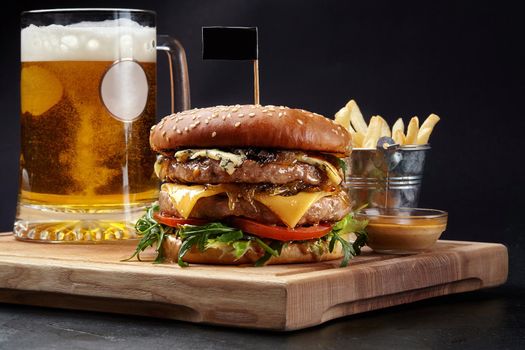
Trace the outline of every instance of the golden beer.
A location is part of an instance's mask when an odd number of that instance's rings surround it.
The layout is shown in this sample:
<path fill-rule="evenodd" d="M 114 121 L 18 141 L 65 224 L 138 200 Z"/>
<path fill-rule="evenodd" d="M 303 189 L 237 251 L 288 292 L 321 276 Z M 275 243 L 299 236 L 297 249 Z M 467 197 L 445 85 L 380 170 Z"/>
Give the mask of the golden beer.
<path fill-rule="evenodd" d="M 152 171 L 155 158 L 149 147 L 149 129 L 155 122 L 155 63 L 140 63 L 147 76 L 150 95 L 142 115 L 133 122 L 125 122 L 115 119 L 102 103 L 99 89 L 102 78 L 113 62 L 95 61 L 50 61 L 46 62 L 23 62 L 21 84 L 22 103 L 21 126 L 21 155 L 20 164 L 22 177 L 20 181 L 21 203 L 28 204 L 97 211 L 109 209 L 121 209 L 124 203 L 132 205 L 149 203 L 156 197 L 157 183 Z"/>
<path fill-rule="evenodd" d="M 19 198 L 14 231 L 17 239 L 53 242 L 73 241 L 78 242 L 90 242 L 134 238 L 133 221 L 157 198 L 158 184 L 153 171 L 155 156 L 149 147 L 149 129 L 155 123 L 156 107 L 156 71 L 155 28 L 142 26 L 128 19 L 119 19 L 98 25 L 94 22 L 69 25 L 30 26 L 22 30 L 21 99 L 21 144 Z"/>

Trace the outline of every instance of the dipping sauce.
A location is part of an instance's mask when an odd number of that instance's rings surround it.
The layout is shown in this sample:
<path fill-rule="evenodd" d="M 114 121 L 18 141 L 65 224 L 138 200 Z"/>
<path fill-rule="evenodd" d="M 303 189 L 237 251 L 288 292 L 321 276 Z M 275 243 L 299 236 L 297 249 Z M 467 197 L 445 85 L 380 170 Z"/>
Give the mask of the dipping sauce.
<path fill-rule="evenodd" d="M 369 221 L 368 225 L 366 229 L 368 234 L 368 246 L 377 252 L 396 254 L 414 254 L 431 248 L 441 235 L 446 229 L 448 214 L 443 211 L 431 209 L 407 208 L 369 208 L 358 211 L 355 215 L 357 219 L 361 220 L 365 219 Z"/>

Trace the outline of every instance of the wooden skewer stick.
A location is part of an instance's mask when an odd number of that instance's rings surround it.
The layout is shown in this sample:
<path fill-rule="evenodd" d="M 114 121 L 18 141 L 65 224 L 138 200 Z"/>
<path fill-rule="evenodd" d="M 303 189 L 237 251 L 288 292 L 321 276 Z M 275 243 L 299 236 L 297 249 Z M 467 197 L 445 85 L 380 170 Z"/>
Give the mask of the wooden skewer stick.
<path fill-rule="evenodd" d="M 253 59 L 254 75 L 254 103 L 255 105 L 259 105 L 260 103 L 259 84 L 259 68 L 258 59 L 254 60 Z"/>

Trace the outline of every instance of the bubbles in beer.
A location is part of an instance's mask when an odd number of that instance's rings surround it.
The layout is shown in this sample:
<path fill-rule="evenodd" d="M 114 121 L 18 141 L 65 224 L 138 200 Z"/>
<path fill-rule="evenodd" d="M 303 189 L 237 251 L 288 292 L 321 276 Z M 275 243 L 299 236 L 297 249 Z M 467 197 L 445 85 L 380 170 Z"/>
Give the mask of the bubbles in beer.
<path fill-rule="evenodd" d="M 27 67 L 24 67 L 21 72 L 21 105 L 22 113 L 29 113 L 35 116 L 40 116 L 59 102 L 63 94 L 63 87 L 59 79 L 50 71 L 38 66 L 31 66 Z"/>
<path fill-rule="evenodd" d="M 31 25 L 22 30 L 22 106 L 21 125 L 22 129 L 21 186 L 21 201 L 30 204 L 56 205 L 86 208 L 90 210 L 122 206 L 124 196 L 132 203 L 146 203 L 155 198 L 157 189 L 153 168 L 155 157 L 149 148 L 149 128 L 155 123 L 155 66 L 156 56 L 155 47 L 151 44 L 155 39 L 155 29 L 141 26 L 127 18 L 113 21 L 96 22 L 85 22 L 67 26 L 55 25 L 40 27 Z M 121 120 L 112 115 L 102 100 L 100 88 L 103 78 L 117 60 L 132 59 L 136 68 L 140 68 L 140 94 L 136 93 L 137 86 L 128 86 L 124 98 L 110 102 L 114 113 L 125 111 Z M 122 85 L 130 82 L 122 81 L 114 86 L 113 95 L 122 97 Z"/>
<path fill-rule="evenodd" d="M 82 22 L 66 26 L 60 25 L 39 26 L 31 25 L 23 29 L 21 33 L 22 40 L 21 55 L 22 62 L 35 61 L 75 60 L 84 61 L 88 60 L 111 61 L 126 58 L 131 58 L 141 62 L 156 62 L 156 48 L 150 44 L 156 37 L 156 28 L 143 26 L 129 19 L 117 19 L 98 22 Z"/>

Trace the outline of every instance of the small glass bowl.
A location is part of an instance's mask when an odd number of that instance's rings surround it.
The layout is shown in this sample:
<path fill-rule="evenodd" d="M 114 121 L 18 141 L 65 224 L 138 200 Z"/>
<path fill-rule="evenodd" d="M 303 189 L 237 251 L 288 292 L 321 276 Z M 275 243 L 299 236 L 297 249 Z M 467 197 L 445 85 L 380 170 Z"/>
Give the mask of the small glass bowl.
<path fill-rule="evenodd" d="M 377 252 L 392 254 L 415 254 L 427 250 L 432 247 L 446 229 L 448 216 L 447 212 L 434 209 L 408 208 L 366 208 L 356 212 L 355 217 L 360 220 L 368 220 L 368 225 L 366 229 L 368 236 L 368 246 Z"/>

